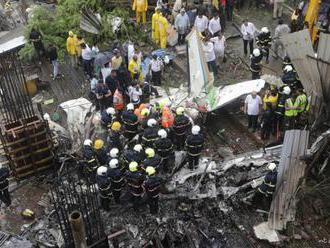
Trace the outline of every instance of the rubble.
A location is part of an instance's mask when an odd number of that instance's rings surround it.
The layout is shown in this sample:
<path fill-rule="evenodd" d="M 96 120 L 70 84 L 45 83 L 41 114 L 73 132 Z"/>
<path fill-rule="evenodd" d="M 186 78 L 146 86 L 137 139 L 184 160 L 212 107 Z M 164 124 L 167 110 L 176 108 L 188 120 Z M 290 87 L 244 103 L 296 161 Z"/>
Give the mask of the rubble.
<path fill-rule="evenodd" d="M 275 230 L 269 229 L 268 224 L 267 222 L 263 222 L 258 225 L 253 227 L 254 231 L 255 234 L 257 238 L 261 239 L 266 240 L 272 243 L 280 242 L 280 240 L 279 236 Z"/>

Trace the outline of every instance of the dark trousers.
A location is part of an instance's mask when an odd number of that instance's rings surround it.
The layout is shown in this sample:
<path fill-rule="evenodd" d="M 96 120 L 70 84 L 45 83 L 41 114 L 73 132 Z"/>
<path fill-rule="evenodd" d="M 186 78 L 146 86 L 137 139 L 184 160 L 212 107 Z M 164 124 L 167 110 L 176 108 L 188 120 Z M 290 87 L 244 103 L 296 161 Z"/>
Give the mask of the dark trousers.
<path fill-rule="evenodd" d="M 186 136 L 187 135 L 176 135 L 176 141 L 177 149 L 180 151 L 184 149 L 185 142 Z"/>
<path fill-rule="evenodd" d="M 257 128 L 258 116 L 258 115 L 248 115 L 248 128 L 252 128 L 254 132 Z"/>
<path fill-rule="evenodd" d="M 92 60 L 83 60 L 83 68 L 85 73 L 91 78 L 93 75 Z"/>
<path fill-rule="evenodd" d="M 249 43 L 249 46 L 250 54 L 254 53 L 253 52 L 253 42 L 254 44 L 253 40 L 244 40 L 243 38 L 244 53 L 246 56 L 247 54 L 247 47 Z"/>
<path fill-rule="evenodd" d="M 199 156 L 194 156 L 188 155 L 188 157 L 189 169 L 193 170 L 194 169 L 198 166 L 199 162 Z"/>
<path fill-rule="evenodd" d="M 178 44 L 180 45 L 184 44 L 185 40 L 186 34 L 178 34 Z"/>
<path fill-rule="evenodd" d="M 260 79 L 260 72 L 252 72 L 252 77 L 251 75 L 252 80 Z"/>
<path fill-rule="evenodd" d="M 110 198 L 106 197 L 100 196 L 100 200 L 101 206 L 104 210 L 108 211 L 110 209 L 109 206 L 110 202 Z"/>
<path fill-rule="evenodd" d="M 151 72 L 152 76 L 151 81 L 152 81 L 154 85 L 159 86 L 161 86 L 161 71 L 156 72 L 152 71 Z"/>
<path fill-rule="evenodd" d="M 270 195 L 266 195 L 262 193 L 257 190 L 254 195 L 252 199 L 252 204 L 260 209 L 262 209 L 266 211 L 269 211 L 271 204 L 272 200 L 272 196 Z"/>
<path fill-rule="evenodd" d="M 150 211 L 150 213 L 154 215 L 158 213 L 159 208 L 158 201 L 159 198 L 158 197 L 154 198 L 150 198 L 152 197 L 148 198 L 148 203 Z"/>
<path fill-rule="evenodd" d="M 272 129 L 272 125 L 264 125 L 261 130 L 261 139 L 265 140 L 269 139 Z"/>
<path fill-rule="evenodd" d="M 244 2 L 247 0 L 237 0 L 235 1 L 236 3 L 236 7 L 238 10 L 242 8 L 243 8 L 244 4 Z"/>
<path fill-rule="evenodd" d="M 233 6 L 231 5 L 232 4 L 227 2 L 226 7 L 226 11 L 227 19 L 228 21 L 232 21 L 233 15 Z"/>
<path fill-rule="evenodd" d="M 215 60 L 213 61 L 211 61 L 207 62 L 208 66 L 208 69 L 215 74 L 214 75 L 218 74 L 217 73 L 217 68 Z"/>
<path fill-rule="evenodd" d="M 285 126 L 285 131 L 288 130 L 294 129 L 295 127 L 295 123 L 296 119 L 293 115 L 292 117 L 285 116 L 284 120 Z"/>
<path fill-rule="evenodd" d="M 11 204 L 11 199 L 8 189 L 9 188 L 2 190 L 0 190 L 0 206 L 2 201 L 3 202 L 8 206 L 12 205 Z"/>
<path fill-rule="evenodd" d="M 120 202 L 121 191 L 119 191 L 113 190 L 112 194 L 113 194 L 114 199 L 117 204 L 121 203 Z"/>

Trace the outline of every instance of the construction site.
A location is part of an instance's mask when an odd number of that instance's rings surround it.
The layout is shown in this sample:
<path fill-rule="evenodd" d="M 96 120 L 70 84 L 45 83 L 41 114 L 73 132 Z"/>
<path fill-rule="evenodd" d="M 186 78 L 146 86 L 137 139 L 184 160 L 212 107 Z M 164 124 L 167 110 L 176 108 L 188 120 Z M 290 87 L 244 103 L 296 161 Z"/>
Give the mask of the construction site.
<path fill-rule="evenodd" d="M 260 6 L 245 0 L 244 6 L 233 6 L 233 17 L 220 25 L 226 38 L 225 59 L 220 62 L 217 73 L 213 74 L 203 50 L 201 35 L 192 24 L 183 44 L 178 44 L 178 29 L 169 24 L 166 48 L 161 48 L 153 42 L 152 16 L 159 1 L 147 1 L 147 22 L 142 27 L 138 24 L 132 7 L 133 1 L 80 1 L 73 0 L 53 1 L 38 1 L 30 0 L 8 1 L 0 0 L 0 248 L 56 247 L 62 248 L 116 248 L 120 247 L 181 248 L 255 248 L 280 247 L 321 248 L 330 247 L 330 106 L 330 27 L 326 32 L 320 23 L 330 17 L 330 1 L 324 1 L 284 1 L 282 18 L 286 24 L 292 22 L 292 16 L 300 7 L 305 28 L 281 36 L 284 54 L 276 53 L 271 46 L 268 62 L 261 61 L 262 70 L 260 78 L 251 80 L 250 56 L 244 55 L 242 25 L 248 19 L 259 31 L 265 26 L 274 34 L 278 21 L 273 15 L 273 1 L 260 1 Z M 96 169 L 110 166 L 99 161 L 93 176 L 85 172 L 86 158 L 83 151 L 87 140 L 95 141 L 101 139 L 106 143 L 111 128 L 102 126 L 102 108 L 98 103 L 98 94 L 92 98 L 92 77 L 86 74 L 84 65 L 73 67 L 65 44 L 70 30 L 83 36 L 90 45 L 98 43 L 99 52 L 93 60 L 93 69 L 109 76 L 114 69 L 106 67 L 115 56 L 114 51 L 118 49 L 124 58 L 130 44 L 134 44 L 135 52 L 141 52 L 140 71 L 146 78 L 155 54 L 164 60 L 161 85 L 153 85 L 157 92 L 157 96 L 151 95 L 147 105 L 152 109 L 163 101 L 171 105 L 164 105 L 178 115 L 177 109 L 182 106 L 193 127 L 199 126 L 204 138 L 203 149 L 194 168 L 187 166 L 190 154 L 186 149 L 175 149 L 168 171 L 156 172 L 162 183 L 159 187 L 158 212 L 153 215 L 149 209 L 149 198 L 145 192 L 137 208 L 129 193 L 129 184 L 125 178 L 119 204 L 112 193 L 107 209 L 103 204 L 100 184 L 97 180 Z M 308 99 L 309 108 L 306 124 L 285 130 L 279 135 L 272 133 L 268 139 L 261 138 L 261 123 L 256 131 L 251 131 L 246 112 L 246 97 L 254 92 L 262 98 L 269 89 L 285 87 L 282 77 L 285 56 L 289 57 Z M 34 29 L 38 30 L 46 48 L 56 46 L 58 55 L 59 75 L 55 76 L 50 58 L 37 55 L 30 34 Z M 270 164 L 276 164 L 277 178 L 272 197 L 254 202 L 256 192 L 264 185 Z M 213 1 L 177 1 L 166 3 L 172 11 L 179 6 L 187 10 L 202 6 L 211 13 Z M 143 130 L 132 139 L 123 138 L 121 154 L 140 143 Z M 128 98 L 123 109 L 115 110 L 118 117 L 133 100 Z M 164 128 L 172 139 L 172 127 Z M 60 13 L 68 15 L 57 21 Z M 169 23 L 173 23 L 173 16 L 168 15 Z M 1 187 L 8 180 L 8 187 Z M 139 168 L 145 174 L 146 168 Z"/>

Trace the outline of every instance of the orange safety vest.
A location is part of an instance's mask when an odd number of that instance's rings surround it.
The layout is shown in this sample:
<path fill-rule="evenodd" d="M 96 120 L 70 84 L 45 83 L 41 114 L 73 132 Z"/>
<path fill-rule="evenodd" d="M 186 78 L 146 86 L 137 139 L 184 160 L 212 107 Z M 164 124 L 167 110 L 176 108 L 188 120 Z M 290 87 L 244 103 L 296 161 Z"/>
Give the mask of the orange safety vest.
<path fill-rule="evenodd" d="M 139 121 L 143 120 L 142 119 L 141 112 L 146 106 L 146 105 L 142 103 L 143 104 L 138 105 L 140 106 L 134 110 L 134 114 L 137 116 Z"/>
<path fill-rule="evenodd" d="M 168 107 L 164 107 L 163 109 L 162 118 L 162 127 L 164 128 L 168 128 L 172 126 L 174 122 L 174 116 L 170 109 Z"/>
<path fill-rule="evenodd" d="M 117 88 L 116 90 L 113 97 L 113 104 L 115 109 L 118 110 L 122 110 L 124 107 L 124 101 L 123 96 Z"/>

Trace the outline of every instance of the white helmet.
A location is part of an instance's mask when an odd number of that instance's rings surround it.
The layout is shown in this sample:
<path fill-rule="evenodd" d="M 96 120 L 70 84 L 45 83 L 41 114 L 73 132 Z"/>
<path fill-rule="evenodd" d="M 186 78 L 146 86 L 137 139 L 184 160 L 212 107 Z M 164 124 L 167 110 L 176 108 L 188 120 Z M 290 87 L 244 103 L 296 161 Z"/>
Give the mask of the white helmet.
<path fill-rule="evenodd" d="M 199 133 L 201 129 L 198 125 L 196 125 L 192 127 L 192 134 L 195 135 L 199 134 Z"/>
<path fill-rule="evenodd" d="M 164 62 L 165 64 L 169 64 L 170 60 L 170 58 L 166 55 L 164 58 Z"/>
<path fill-rule="evenodd" d="M 163 129 L 162 129 L 158 131 L 158 136 L 161 138 L 167 138 L 167 132 Z"/>
<path fill-rule="evenodd" d="M 290 87 L 286 86 L 283 88 L 283 92 L 285 95 L 289 95 L 291 92 L 291 91 Z"/>
<path fill-rule="evenodd" d="M 143 148 L 141 144 L 136 144 L 133 149 L 134 151 L 141 152 Z"/>
<path fill-rule="evenodd" d="M 118 156 L 119 152 L 118 148 L 113 148 L 111 149 L 109 155 L 110 153 L 110 157 L 115 158 L 119 157 Z"/>
<path fill-rule="evenodd" d="M 147 122 L 147 126 L 150 127 L 152 127 L 156 125 L 157 123 L 158 122 L 154 119 L 149 119 Z"/>
<path fill-rule="evenodd" d="M 85 146 L 92 146 L 93 143 L 92 140 L 88 139 L 86 139 L 83 144 Z"/>
<path fill-rule="evenodd" d="M 253 56 L 258 57 L 262 54 L 261 53 L 260 49 L 256 48 L 253 50 Z"/>
<path fill-rule="evenodd" d="M 109 163 L 109 167 L 113 169 L 118 168 L 119 161 L 117 160 L 119 159 L 111 159 Z"/>
<path fill-rule="evenodd" d="M 268 168 L 271 172 L 272 171 L 276 169 L 276 164 L 274 163 L 269 163 Z"/>
<path fill-rule="evenodd" d="M 286 65 L 284 68 L 284 72 L 289 72 L 293 70 L 293 67 L 290 65 Z"/>
<path fill-rule="evenodd" d="M 114 115 L 115 113 L 115 109 L 111 107 L 110 107 L 106 109 L 106 113 L 109 114 Z"/>
<path fill-rule="evenodd" d="M 266 27 L 262 27 L 261 29 L 261 33 L 268 33 L 269 31 L 270 30 Z"/>
<path fill-rule="evenodd" d="M 126 107 L 128 111 L 129 110 L 134 110 L 134 104 L 130 103 L 126 105 L 128 106 Z"/>
<path fill-rule="evenodd" d="M 103 166 L 100 166 L 97 170 L 97 175 L 100 176 L 105 176 L 107 172 L 107 167 Z"/>

